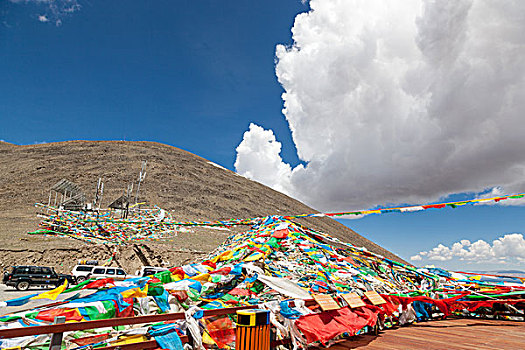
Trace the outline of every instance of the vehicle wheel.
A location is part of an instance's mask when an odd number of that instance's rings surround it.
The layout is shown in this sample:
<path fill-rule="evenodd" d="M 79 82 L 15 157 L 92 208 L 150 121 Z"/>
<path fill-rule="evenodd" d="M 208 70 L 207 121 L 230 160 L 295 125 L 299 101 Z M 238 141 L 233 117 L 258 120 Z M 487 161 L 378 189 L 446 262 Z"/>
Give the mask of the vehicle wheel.
<path fill-rule="evenodd" d="M 29 289 L 30 285 L 31 284 L 27 281 L 21 281 L 16 284 L 16 289 L 20 291 L 25 291 Z"/>
<path fill-rule="evenodd" d="M 77 285 L 78 284 L 83 283 L 86 279 L 86 277 L 82 276 L 80 276 L 76 278 Z"/>

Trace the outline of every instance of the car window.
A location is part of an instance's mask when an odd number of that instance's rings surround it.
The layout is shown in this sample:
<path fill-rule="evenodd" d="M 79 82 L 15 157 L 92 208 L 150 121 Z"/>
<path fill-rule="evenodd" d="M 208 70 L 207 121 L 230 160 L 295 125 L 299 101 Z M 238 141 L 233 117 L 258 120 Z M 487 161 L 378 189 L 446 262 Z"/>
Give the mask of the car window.
<path fill-rule="evenodd" d="M 93 270 L 93 274 L 105 274 L 105 269 L 103 268 L 96 268 Z"/>
<path fill-rule="evenodd" d="M 33 274 L 43 274 L 42 269 L 41 267 L 30 267 L 30 273 Z"/>
<path fill-rule="evenodd" d="M 115 269 L 107 269 L 106 272 L 106 274 L 111 275 L 115 275 Z"/>
<path fill-rule="evenodd" d="M 52 273 L 51 268 L 47 267 L 43 267 L 42 269 L 42 273 L 47 275 Z"/>
<path fill-rule="evenodd" d="M 30 269 L 28 268 L 30 267 L 17 267 L 14 272 L 14 273 L 19 274 L 28 274 Z"/>
<path fill-rule="evenodd" d="M 83 272 L 91 272 L 93 268 L 94 267 L 88 266 L 77 266 L 76 269 L 76 271 Z"/>
<path fill-rule="evenodd" d="M 117 269 L 117 275 L 126 275 L 124 271 L 120 269 Z"/>

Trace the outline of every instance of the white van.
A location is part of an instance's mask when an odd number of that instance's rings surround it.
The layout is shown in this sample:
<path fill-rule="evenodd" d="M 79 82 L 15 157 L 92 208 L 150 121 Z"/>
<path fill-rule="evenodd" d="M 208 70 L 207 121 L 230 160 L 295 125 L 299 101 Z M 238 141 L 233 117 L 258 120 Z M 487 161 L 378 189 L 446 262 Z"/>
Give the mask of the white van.
<path fill-rule="evenodd" d="M 126 273 L 123 269 L 116 267 L 101 266 L 85 265 L 77 265 L 72 269 L 72 274 L 76 277 L 77 283 L 81 283 L 88 279 L 93 278 L 95 279 L 112 278 L 115 280 L 123 280 L 130 277 Z"/>
<path fill-rule="evenodd" d="M 106 278 L 112 278 L 116 280 L 123 280 L 129 277 L 123 269 L 114 267 L 96 266 L 95 266 L 89 276 L 89 278 L 101 279 Z"/>
<path fill-rule="evenodd" d="M 87 277 L 91 272 L 95 266 L 93 265 L 77 265 L 73 268 L 72 272 L 72 276 L 73 274 L 76 278 L 77 283 L 81 283 L 88 279 L 88 277 Z"/>
<path fill-rule="evenodd" d="M 142 266 L 141 269 L 136 271 L 135 274 L 138 277 L 143 277 L 156 274 L 156 273 L 164 271 L 166 271 L 169 269 L 162 267 L 146 266 Z"/>

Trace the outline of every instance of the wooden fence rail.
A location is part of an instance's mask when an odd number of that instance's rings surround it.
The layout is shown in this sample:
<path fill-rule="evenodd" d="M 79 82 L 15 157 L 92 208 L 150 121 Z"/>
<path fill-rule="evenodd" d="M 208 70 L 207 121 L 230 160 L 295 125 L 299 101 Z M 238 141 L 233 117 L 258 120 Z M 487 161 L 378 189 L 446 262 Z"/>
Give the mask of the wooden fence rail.
<path fill-rule="evenodd" d="M 44 334 L 49 334 L 100 328 L 138 324 L 153 323 L 165 321 L 171 321 L 185 318 L 185 313 L 167 313 L 167 314 L 140 316 L 127 317 L 99 320 L 88 321 L 38 326 L 4 329 L 0 329 L 0 339 L 5 338 L 11 338 Z M 217 316 L 235 313 L 237 310 L 254 309 L 258 306 L 242 306 L 238 307 L 208 310 L 204 310 L 204 316 Z"/>
<path fill-rule="evenodd" d="M 185 313 L 170 313 L 157 315 L 137 316 L 97 320 L 57 324 L 6 329 L 0 329 L 0 339 L 39 335 L 42 334 L 60 334 L 66 332 L 86 330 L 107 327 L 112 327 L 139 324 L 147 324 L 166 321 L 172 321 L 181 319 L 185 319 Z M 154 340 L 147 340 L 149 341 L 128 344 L 116 345 L 99 348 L 96 350 L 129 350 L 152 349 L 158 348 L 158 343 Z M 239 310 L 256 309 L 257 305 L 245 306 L 207 310 L 203 310 L 205 317 L 226 315 L 235 313 Z M 307 306 L 315 305 L 315 301 L 312 299 L 305 301 Z M 180 339 L 184 343 L 189 341 L 188 336 L 181 336 Z M 272 346 L 276 345 L 275 341 Z"/>

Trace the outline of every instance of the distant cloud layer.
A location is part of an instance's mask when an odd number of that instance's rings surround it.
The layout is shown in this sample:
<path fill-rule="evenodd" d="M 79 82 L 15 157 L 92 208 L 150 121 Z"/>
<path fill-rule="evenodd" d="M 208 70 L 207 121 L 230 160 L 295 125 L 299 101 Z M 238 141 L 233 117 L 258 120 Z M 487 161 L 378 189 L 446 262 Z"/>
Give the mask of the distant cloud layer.
<path fill-rule="evenodd" d="M 236 170 L 241 174 L 289 194 L 321 210 L 359 209 L 381 204 L 429 202 L 452 193 L 477 192 L 499 186 L 498 191 L 509 192 L 525 190 L 525 24 L 525 1 L 515 0 L 394 1 L 382 0 L 310 0 L 311 12 L 297 15 L 293 28 L 293 45 L 276 47 L 276 74 L 284 89 L 284 110 L 299 156 L 307 165 L 293 168 L 280 158 L 281 145 L 271 131 L 252 124 L 237 149 Z"/>
<path fill-rule="evenodd" d="M 483 240 L 479 240 L 472 243 L 468 240 L 462 240 L 449 247 L 441 244 L 428 251 L 423 251 L 410 258 L 413 262 L 425 260 L 434 261 L 448 261 L 454 259 L 476 263 L 485 262 L 498 262 L 502 263 L 517 262 L 521 263 L 525 262 L 525 240 L 522 234 L 516 233 L 511 234 L 507 234 L 495 240 L 491 244 Z"/>
<path fill-rule="evenodd" d="M 77 0 L 9 0 L 10 2 L 20 4 L 25 4 L 36 5 L 35 11 L 40 11 L 36 16 L 37 20 L 43 23 L 51 22 L 59 27 L 62 23 L 62 19 L 67 16 L 79 10 L 81 6 Z"/>

